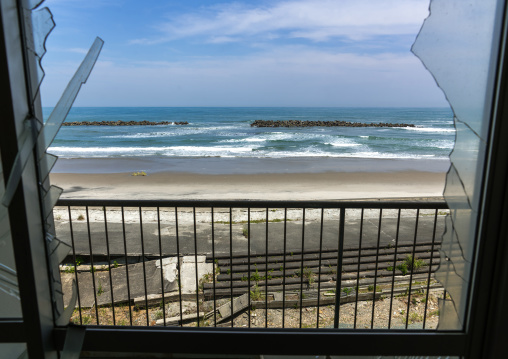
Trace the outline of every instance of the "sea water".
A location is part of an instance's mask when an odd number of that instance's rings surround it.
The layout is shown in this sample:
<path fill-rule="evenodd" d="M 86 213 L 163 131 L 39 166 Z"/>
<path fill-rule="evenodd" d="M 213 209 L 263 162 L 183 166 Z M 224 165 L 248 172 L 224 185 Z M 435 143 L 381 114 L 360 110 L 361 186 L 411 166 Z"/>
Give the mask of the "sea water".
<path fill-rule="evenodd" d="M 448 108 L 299 108 L 174 107 L 78 107 L 71 110 L 66 121 L 167 121 L 176 122 L 187 121 L 189 125 L 132 126 L 63 126 L 48 151 L 62 158 L 171 158 L 175 159 L 190 158 L 246 158 L 255 159 L 300 158 L 305 159 L 316 158 L 411 159 L 442 160 L 447 159 L 454 144 L 455 133 L 452 111 Z M 365 123 L 403 123 L 416 125 L 414 127 L 381 128 L 377 127 L 344 127 L 258 128 L 249 126 L 256 120 L 346 121 Z M 49 116 L 52 108 L 44 108 L 45 117 Z"/>

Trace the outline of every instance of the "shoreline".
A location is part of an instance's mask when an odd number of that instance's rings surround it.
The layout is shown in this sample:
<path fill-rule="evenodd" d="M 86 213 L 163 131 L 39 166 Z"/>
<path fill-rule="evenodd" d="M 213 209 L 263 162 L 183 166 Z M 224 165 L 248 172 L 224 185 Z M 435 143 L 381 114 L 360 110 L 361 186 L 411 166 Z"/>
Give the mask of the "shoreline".
<path fill-rule="evenodd" d="M 442 197 L 449 160 L 412 160 L 328 158 L 286 158 L 282 159 L 244 158 L 170 158 L 144 157 L 140 158 L 97 158 L 59 159 L 51 174 L 51 183 L 64 189 L 62 198 L 99 199 L 213 199 L 286 200 L 333 200 L 358 199 Z M 146 176 L 132 176 L 137 172 L 146 172 Z"/>

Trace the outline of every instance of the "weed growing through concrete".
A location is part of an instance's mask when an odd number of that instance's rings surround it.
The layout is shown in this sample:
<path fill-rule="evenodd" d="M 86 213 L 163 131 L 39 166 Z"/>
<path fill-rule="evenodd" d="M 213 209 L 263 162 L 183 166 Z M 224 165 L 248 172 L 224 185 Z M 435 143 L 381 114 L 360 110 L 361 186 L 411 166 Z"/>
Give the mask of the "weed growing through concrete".
<path fill-rule="evenodd" d="M 251 300 L 256 301 L 261 300 L 264 298 L 264 294 L 261 292 L 259 287 L 257 283 L 256 283 L 252 291 L 250 291 Z"/>
<path fill-rule="evenodd" d="M 428 264 L 423 260 L 415 257 L 413 261 L 413 256 L 409 254 L 406 257 L 400 264 L 396 266 L 396 269 L 400 270 L 403 275 L 406 275 L 412 268 L 413 270 L 414 271 L 420 269 Z"/>
<path fill-rule="evenodd" d="M 343 292 L 347 295 L 351 294 L 354 290 L 352 289 L 354 288 L 346 287 L 342 289 L 342 293 Z"/>
<path fill-rule="evenodd" d="M 103 294 L 104 292 L 102 285 L 102 282 L 100 278 L 99 279 L 99 284 L 97 294 L 99 296 Z"/>

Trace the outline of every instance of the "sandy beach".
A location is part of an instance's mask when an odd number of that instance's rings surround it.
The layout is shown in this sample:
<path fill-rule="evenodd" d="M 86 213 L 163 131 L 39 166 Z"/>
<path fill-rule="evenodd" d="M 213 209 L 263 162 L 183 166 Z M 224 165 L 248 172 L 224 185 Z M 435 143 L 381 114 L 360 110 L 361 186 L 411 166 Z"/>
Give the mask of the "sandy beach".
<path fill-rule="evenodd" d="M 415 170 L 420 166 L 416 161 L 410 162 L 378 161 L 378 167 L 372 167 L 372 161 L 355 161 L 356 166 L 349 164 L 339 171 L 316 160 L 314 166 L 305 171 L 306 163 L 295 165 L 289 171 L 281 168 L 288 163 L 283 160 L 269 162 L 268 168 L 258 167 L 251 173 L 238 170 L 239 166 L 235 166 L 235 162 L 223 162 L 211 161 L 207 163 L 216 170 L 211 172 L 197 165 L 190 171 L 192 160 L 186 161 L 187 166 L 180 166 L 189 171 L 163 170 L 169 166 L 158 166 L 159 171 L 145 164 L 145 169 L 134 161 L 90 160 L 85 162 L 78 160 L 65 160 L 51 175 L 51 183 L 64 189 L 62 198 L 127 199 L 242 199 L 285 200 L 289 199 L 312 200 L 367 199 L 385 198 L 441 197 L 445 181 L 445 167 L 441 163 L 437 169 L 420 164 L 421 170 Z M 133 176 L 134 168 L 145 170 L 148 166 L 147 176 Z M 385 164 L 380 168 L 379 163 Z M 93 171 L 87 167 L 94 167 Z"/>

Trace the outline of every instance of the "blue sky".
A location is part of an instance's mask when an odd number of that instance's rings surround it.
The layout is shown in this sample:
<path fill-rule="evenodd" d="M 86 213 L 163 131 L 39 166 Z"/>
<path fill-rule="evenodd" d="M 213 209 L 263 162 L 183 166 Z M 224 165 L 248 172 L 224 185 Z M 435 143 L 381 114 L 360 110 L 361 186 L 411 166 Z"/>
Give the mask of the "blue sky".
<path fill-rule="evenodd" d="M 56 26 L 46 42 L 47 52 L 42 63 L 46 73 L 42 88 L 43 106 L 53 106 L 97 35 L 105 41 L 101 55 L 88 81 L 82 88 L 74 106 L 389 106 L 447 106 L 444 96 L 418 59 L 410 52 L 410 48 L 428 11 L 428 0 L 333 0 L 311 1 L 302 0 L 268 1 L 186 1 L 48 0 L 43 4 L 52 10 Z"/>

